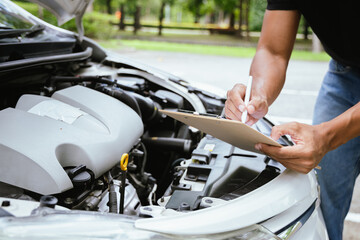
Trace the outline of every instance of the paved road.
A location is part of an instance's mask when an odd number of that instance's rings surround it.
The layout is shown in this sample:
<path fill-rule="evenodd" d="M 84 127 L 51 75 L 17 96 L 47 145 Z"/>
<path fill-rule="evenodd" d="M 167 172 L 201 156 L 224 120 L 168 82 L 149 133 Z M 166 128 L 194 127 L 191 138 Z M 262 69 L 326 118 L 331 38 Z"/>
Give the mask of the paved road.
<path fill-rule="evenodd" d="M 122 53 L 123 55 L 158 68 L 168 71 L 189 81 L 196 81 L 206 83 L 213 86 L 217 86 L 222 89 L 227 90 L 231 88 L 234 84 L 239 82 L 246 84 L 249 68 L 251 63 L 251 59 L 215 56 L 207 56 L 194 54 L 145 51 L 140 51 L 128 50 Z M 294 120 L 311 123 L 312 111 L 323 76 L 327 68 L 327 63 L 296 61 L 290 63 L 289 67 L 287 80 L 282 93 L 270 109 L 269 114 L 282 122 L 290 121 Z"/>
<path fill-rule="evenodd" d="M 236 83 L 242 83 L 246 84 L 249 68 L 251 63 L 251 59 L 216 56 L 210 56 L 182 53 L 176 53 L 149 51 L 137 51 L 130 49 L 119 52 L 124 56 L 172 73 L 189 81 L 194 81 L 206 83 L 210 85 L 219 87 L 225 91 L 229 89 Z M 292 121 L 297 121 L 311 124 L 313 114 L 313 110 L 317 94 L 320 88 L 323 77 L 328 67 L 328 63 L 320 62 L 290 61 L 287 74 L 287 79 L 282 92 L 279 97 L 271 107 L 269 113 L 272 119 L 280 123 Z M 344 240 L 350 240 L 360 239 L 360 231 L 358 230 L 360 226 L 360 181 L 358 178 L 350 212 L 345 223 L 345 227 Z"/>

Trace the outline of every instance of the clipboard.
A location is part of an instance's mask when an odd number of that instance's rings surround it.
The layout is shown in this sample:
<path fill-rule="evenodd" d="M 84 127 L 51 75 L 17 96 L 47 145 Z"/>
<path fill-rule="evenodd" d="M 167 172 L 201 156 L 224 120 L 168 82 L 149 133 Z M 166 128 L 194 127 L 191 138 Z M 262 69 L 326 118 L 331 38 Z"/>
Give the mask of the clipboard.
<path fill-rule="evenodd" d="M 245 150 L 263 154 L 259 151 L 255 149 L 255 144 L 259 143 L 263 143 L 274 146 L 282 147 L 282 145 L 265 135 L 245 124 L 239 121 L 225 119 L 218 117 L 202 115 L 194 113 L 174 112 L 176 111 L 159 110 L 160 112 L 188 125 L 196 128 L 221 140 L 231 144 L 237 147 Z"/>

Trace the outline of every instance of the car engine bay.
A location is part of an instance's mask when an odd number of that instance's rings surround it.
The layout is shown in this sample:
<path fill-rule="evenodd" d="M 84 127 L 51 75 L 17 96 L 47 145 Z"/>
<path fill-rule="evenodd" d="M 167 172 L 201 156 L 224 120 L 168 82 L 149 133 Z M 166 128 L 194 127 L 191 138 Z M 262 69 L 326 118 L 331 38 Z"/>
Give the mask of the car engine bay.
<path fill-rule="evenodd" d="M 106 58 L 100 63 L 96 61 L 96 55 L 88 45 L 83 52 L 73 53 L 79 55 L 87 51 L 92 53 L 92 57 L 64 58 L 59 57 L 39 62 L 33 60 L 0 68 L 0 123 L 0 197 L 38 201 L 44 196 L 51 195 L 58 200 L 57 204 L 68 209 L 120 213 L 145 217 L 154 217 L 157 213 L 146 207 L 155 205 L 178 212 L 194 211 L 242 196 L 272 180 L 285 169 L 280 164 L 263 155 L 242 150 L 164 115 L 158 109 L 174 110 L 199 111 L 204 114 L 221 115 L 225 99 L 209 92 L 195 88 L 185 81 L 153 70 L 142 70 L 134 64 L 113 60 Z M 270 134 L 272 124 L 268 120 L 262 119 L 254 127 L 265 134 Z M 123 154 L 127 154 L 128 160 L 125 182 L 124 173 L 119 164 Z"/>

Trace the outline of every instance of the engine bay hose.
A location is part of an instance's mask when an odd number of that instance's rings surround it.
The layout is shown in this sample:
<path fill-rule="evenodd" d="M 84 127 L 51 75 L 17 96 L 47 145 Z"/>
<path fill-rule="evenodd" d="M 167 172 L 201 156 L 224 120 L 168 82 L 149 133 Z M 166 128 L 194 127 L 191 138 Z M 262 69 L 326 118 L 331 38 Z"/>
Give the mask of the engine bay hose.
<path fill-rule="evenodd" d="M 180 152 L 189 153 L 193 150 L 193 147 L 192 140 L 186 139 L 177 138 L 163 137 L 152 137 L 150 138 L 143 138 L 142 140 L 144 144 L 153 147 L 163 148 L 169 150 Z"/>
<path fill-rule="evenodd" d="M 115 98 L 129 106 L 131 108 L 142 118 L 142 114 L 138 103 L 135 98 L 131 95 L 127 93 L 123 90 L 119 88 L 115 88 L 103 86 L 99 88 L 96 89 L 106 94 Z"/>
<path fill-rule="evenodd" d="M 109 200 L 108 204 L 109 208 L 109 212 L 114 213 L 118 213 L 117 198 L 117 193 L 114 184 L 113 179 L 110 172 L 107 173 L 107 178 L 109 189 Z"/>
<path fill-rule="evenodd" d="M 146 122 L 153 120 L 158 114 L 158 107 L 156 106 L 154 101 L 148 97 L 145 97 L 139 94 L 132 92 L 128 91 L 124 91 L 129 94 L 135 98 L 138 104 L 142 114 L 143 121 Z"/>
<path fill-rule="evenodd" d="M 89 82 L 102 83 L 110 85 L 116 84 L 115 83 L 114 79 L 113 81 L 110 76 L 97 75 L 95 76 L 51 76 L 46 83 L 46 87 L 52 91 L 55 90 L 56 84 L 57 83 L 63 83 L 70 82 L 74 83 Z"/>

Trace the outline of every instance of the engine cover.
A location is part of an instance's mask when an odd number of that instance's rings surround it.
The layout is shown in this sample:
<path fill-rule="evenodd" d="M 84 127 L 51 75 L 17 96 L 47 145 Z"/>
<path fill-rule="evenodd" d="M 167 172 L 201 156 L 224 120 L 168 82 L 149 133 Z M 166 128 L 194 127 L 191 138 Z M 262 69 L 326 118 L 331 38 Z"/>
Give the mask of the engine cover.
<path fill-rule="evenodd" d="M 69 166 L 76 166 L 83 164 L 94 173 L 96 178 L 100 176 L 119 162 L 122 154 L 128 152 L 143 133 L 143 125 L 140 117 L 129 107 L 123 103 L 111 97 L 91 89 L 79 86 L 75 86 L 55 92 L 51 98 L 34 95 L 23 95 L 19 100 L 15 108 L 10 108 L 0 111 L 0 181 L 41 194 L 51 194 L 60 193 L 73 188 L 72 182 L 63 168 Z"/>

